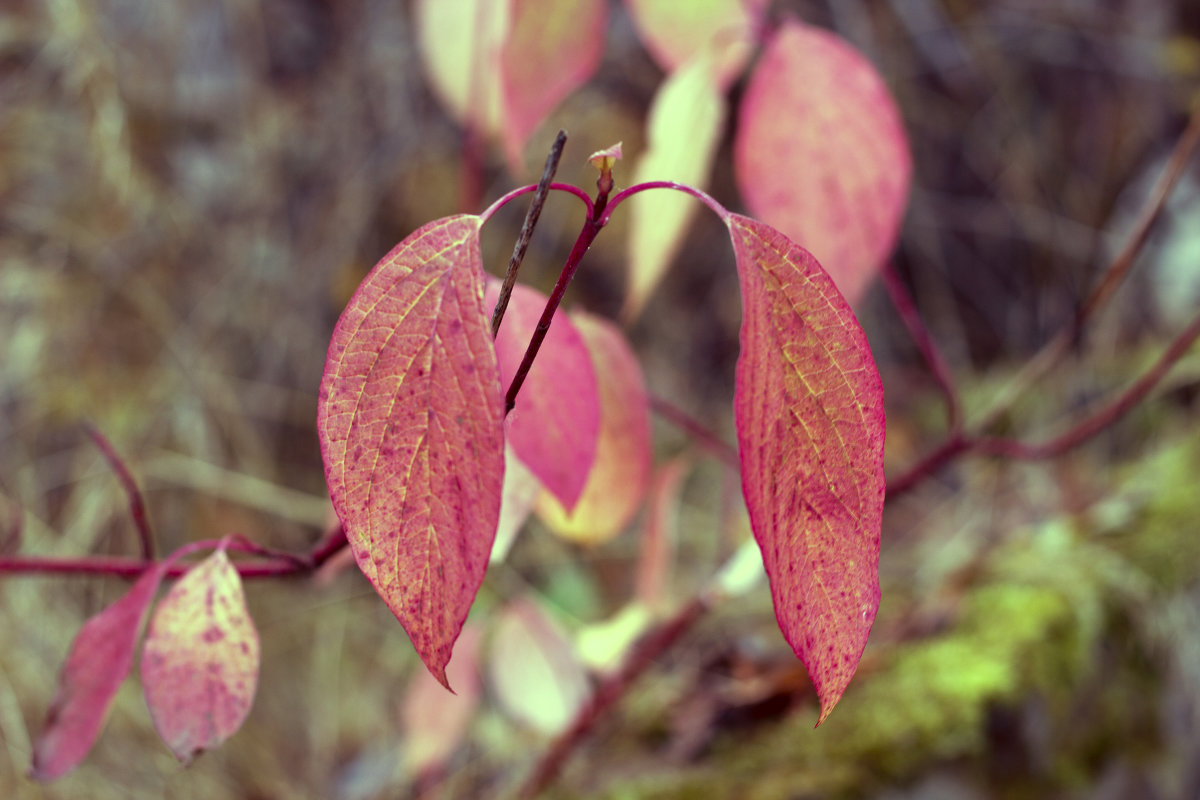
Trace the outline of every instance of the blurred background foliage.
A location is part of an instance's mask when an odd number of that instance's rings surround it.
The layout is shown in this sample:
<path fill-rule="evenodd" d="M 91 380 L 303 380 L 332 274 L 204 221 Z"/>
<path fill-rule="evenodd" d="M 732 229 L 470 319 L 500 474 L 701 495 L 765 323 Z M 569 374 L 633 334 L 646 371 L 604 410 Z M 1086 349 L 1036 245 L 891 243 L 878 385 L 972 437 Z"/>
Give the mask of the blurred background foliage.
<path fill-rule="evenodd" d="M 137 552 L 124 495 L 80 428 L 86 419 L 110 437 L 144 487 L 160 550 L 236 531 L 273 547 L 304 549 L 331 523 L 313 422 L 325 344 L 342 305 L 370 265 L 419 224 L 459 209 L 464 138 L 425 88 L 407 3 L 390 0 L 7 0 L 0 20 L 0 551 L 70 556 Z M 574 758 L 557 792 L 564 797 L 1200 797 L 1200 512 L 1199 354 L 1192 352 L 1144 406 L 1079 450 L 1045 465 L 966 459 L 887 508 L 882 565 L 884 603 L 858 679 L 820 731 L 804 673 L 778 635 L 765 588 L 719 609 L 662 660 Z M 895 261 L 964 388 L 968 408 L 978 407 L 1066 320 L 1127 231 L 1199 93 L 1200 8 L 1186 0 L 842 0 L 772 5 L 838 31 L 872 58 L 896 93 L 915 149 L 915 190 Z M 401 698 L 419 666 L 401 629 L 357 573 L 347 569 L 318 580 L 257 582 L 247 592 L 264 644 L 263 678 L 248 725 L 224 747 L 183 770 L 153 734 L 135 679 L 123 689 L 99 744 L 76 774 L 43 788 L 23 778 L 68 643 L 85 618 L 121 594 L 120 580 L 48 577 L 0 577 L 0 795 L 8 797 L 476 797 L 510 788 L 548 741 L 497 703 L 491 683 L 441 781 L 415 787 L 403 755 L 424 732 L 400 725 Z M 1022 399 L 1006 422 L 1011 435 L 1036 436 L 1059 429 L 1140 373 L 1200 305 L 1200 185 L 1192 165 L 1129 284 L 1066 365 Z M 720 225 L 702 216 L 668 278 L 629 332 L 653 388 L 733 441 L 730 407 L 739 315 L 735 275 Z M 614 615 L 630 595 L 639 555 L 637 528 L 598 550 L 578 550 L 533 525 L 489 578 L 473 618 L 485 627 L 506 600 L 529 595 L 569 633 Z M 641 48 L 620 5 L 613 3 L 602 70 L 534 135 L 525 162 L 539 165 L 558 126 L 572 133 L 559 178 L 591 188 L 585 155 L 618 140 L 639 153 L 646 110 L 662 74 Z M 880 289 L 859 309 L 884 377 L 889 417 L 888 471 L 895 475 L 941 437 L 943 412 L 934 386 Z M 698 455 L 685 485 L 666 598 L 678 603 L 711 575 L 730 548 L 730 480 L 715 461 Z M 611 316 L 621 303 L 625 223 L 618 217 L 586 258 L 570 300 Z M 578 203 L 552 199 L 526 265 L 525 280 L 547 288 L 578 228 Z M 511 208 L 489 225 L 484 246 L 490 270 L 502 270 L 522 209 Z M 485 202 L 534 175 L 510 176 L 493 150 L 482 170 Z M 726 134 L 712 192 L 735 208 Z M 687 450 L 686 438 L 665 424 L 656 431 L 663 456 Z"/>

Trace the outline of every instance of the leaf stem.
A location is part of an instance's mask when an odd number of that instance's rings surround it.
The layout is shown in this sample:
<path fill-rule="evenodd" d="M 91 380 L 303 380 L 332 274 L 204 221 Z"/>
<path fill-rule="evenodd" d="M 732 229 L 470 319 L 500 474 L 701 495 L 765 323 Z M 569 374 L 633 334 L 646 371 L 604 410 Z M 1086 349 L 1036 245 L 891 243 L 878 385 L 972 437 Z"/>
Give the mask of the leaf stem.
<path fill-rule="evenodd" d="M 494 339 L 498 331 L 511 296 L 512 288 L 516 281 L 519 268 L 524 258 L 555 174 L 568 136 L 564 130 L 559 130 L 546 161 L 542 177 L 538 183 L 508 264 L 491 321 L 491 331 Z"/>
<path fill-rule="evenodd" d="M 480 215 L 484 222 L 488 221 L 500 208 L 519 197 L 537 190 L 537 185 L 530 184 L 510 191 L 495 201 L 486 209 Z M 548 185 L 551 190 L 567 192 L 576 196 L 585 204 L 588 218 L 593 215 L 593 203 L 591 198 L 581 189 L 573 185 L 556 182 L 552 182 Z"/>
<path fill-rule="evenodd" d="M 651 181 L 641 183 L 628 187 L 615 195 L 603 210 L 602 221 L 606 224 L 617 206 L 627 198 L 646 190 L 655 189 L 673 189 L 695 197 L 706 205 L 724 221 L 728 219 L 730 212 L 722 205 L 708 194 L 701 190 L 691 186 L 670 181 Z"/>

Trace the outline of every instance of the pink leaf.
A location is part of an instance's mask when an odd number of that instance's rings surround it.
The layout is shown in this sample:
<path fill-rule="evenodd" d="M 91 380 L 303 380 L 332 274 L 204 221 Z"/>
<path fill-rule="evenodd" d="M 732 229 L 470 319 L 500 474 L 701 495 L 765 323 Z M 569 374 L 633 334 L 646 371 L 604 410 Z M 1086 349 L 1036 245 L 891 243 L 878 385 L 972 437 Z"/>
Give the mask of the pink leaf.
<path fill-rule="evenodd" d="M 711 59 L 701 56 L 680 67 L 662 83 L 652 103 L 647 124 L 648 149 L 638 162 L 632 184 L 668 179 L 702 189 L 706 188 L 725 120 L 725 102 L 714 81 Z M 698 207 L 695 199 L 678 192 L 659 189 L 641 192 L 629 198 L 632 207 L 629 242 L 629 291 L 622 315 L 626 320 L 636 317 L 668 268 L 686 233 L 692 217 Z"/>
<path fill-rule="evenodd" d="M 405 691 L 400 710 L 400 720 L 405 737 L 404 762 L 407 769 L 419 777 L 434 772 L 443 766 L 459 746 L 467 733 L 471 719 L 479 705 L 482 689 L 479 666 L 482 637 L 480 628 L 472 623 L 464 626 L 453 656 L 445 669 L 456 690 L 456 694 L 447 693 L 427 672 L 420 672 L 413 676 Z"/>
<path fill-rule="evenodd" d="M 569 514 L 553 496 L 543 492 L 536 507 L 543 522 L 560 536 L 580 543 L 597 544 L 610 540 L 624 529 L 641 505 L 652 460 L 649 405 L 640 366 L 620 330 L 610 322 L 590 314 L 574 313 L 570 315 L 589 352 L 599 388 L 600 420 L 594 459 L 581 495 L 573 510 Z"/>
<path fill-rule="evenodd" d="M 770 582 L 777 620 L 786 640 L 806 666 L 820 701 L 822 722 L 845 691 L 860 659 L 879 605 L 878 563 L 884 490 L 883 453 L 885 426 L 881 383 L 865 337 L 852 311 L 812 255 L 767 225 L 733 213 L 727 218 L 738 266 L 743 303 L 740 356 L 737 367 L 735 407 L 744 497 Z"/>
<path fill-rule="evenodd" d="M 572 509 L 580 496 L 595 458 L 600 416 L 597 382 L 587 345 L 568 315 L 560 311 L 556 314 L 527 378 L 506 421 L 508 440 L 517 456 L 564 506 Z M 517 284 L 514 288 L 508 308 L 495 341 L 502 384 L 507 387 L 515 374 L 546 303 L 547 297 L 536 290 Z M 499 281 L 491 279 L 487 289 L 487 305 L 492 308 L 499 294 Z"/>
<path fill-rule="evenodd" d="M 521 166 L 523 149 L 529 137 L 560 102 L 590 78 L 599 65 L 606 39 L 607 11 L 605 0 L 512 0 L 512 25 L 502 49 L 499 69 L 505 124 L 502 136 L 510 166 L 517 172 Z"/>
<path fill-rule="evenodd" d="M 751 212 L 814 254 L 852 305 L 857 302 L 894 247 L 908 195 L 912 168 L 911 157 L 901 118 L 887 87 L 869 62 L 836 35 L 792 21 L 784 24 L 770 42 L 755 69 L 742 100 L 734 144 L 735 174 L 741 192 Z"/>
<path fill-rule="evenodd" d="M 165 562 L 147 570 L 124 596 L 87 622 L 76 636 L 59 678 L 58 690 L 49 712 L 46 726 L 35 744 L 31 775 L 37 781 L 50 781 L 67 773 L 81 762 L 96 740 L 114 696 L 131 669 L 134 650 L 144 619 L 165 571 Z"/>
<path fill-rule="evenodd" d="M 488 314 L 484 309 L 479 217 L 460 215 L 431 222 L 413 233 L 380 261 L 359 288 L 334 328 L 321 389 L 317 424 L 331 497 L 361 569 L 402 624 L 430 672 L 445 685 L 444 667 L 484 575 L 497 524 L 504 468 L 503 401 Z"/>
<path fill-rule="evenodd" d="M 671 72 L 702 53 L 715 57 L 717 68 L 717 84 L 724 90 L 737 76 L 750 54 L 768 2 L 764 0 L 626 0 L 626 5 L 640 38 L 654 59 L 664 71 Z"/>
<path fill-rule="evenodd" d="M 202 751 L 218 746 L 241 727 L 254 700 L 260 663 L 260 641 L 246 607 L 240 578 L 223 549 L 217 551 L 187 572 L 164 597 L 153 615 L 143 650 L 141 668 L 145 696 L 156 730 L 178 759 L 186 763 Z"/>

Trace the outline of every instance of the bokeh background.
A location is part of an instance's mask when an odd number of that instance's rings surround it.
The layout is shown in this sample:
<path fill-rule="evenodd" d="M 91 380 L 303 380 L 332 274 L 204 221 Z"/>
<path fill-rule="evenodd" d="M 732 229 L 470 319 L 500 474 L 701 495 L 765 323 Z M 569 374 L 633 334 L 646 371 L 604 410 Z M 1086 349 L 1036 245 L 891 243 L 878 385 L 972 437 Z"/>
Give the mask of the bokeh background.
<path fill-rule="evenodd" d="M 65 556 L 138 552 L 124 494 L 81 428 L 90 421 L 112 441 L 144 488 L 160 550 L 237 531 L 268 546 L 304 550 L 332 523 L 315 432 L 316 394 L 329 333 L 352 288 L 378 258 L 421 223 L 462 209 L 464 135 L 430 93 L 422 73 L 409 4 L 395 0 L 7 0 L 0 12 L 0 552 Z M 575 756 L 556 791 L 563 797 L 1193 798 L 1200 795 L 1200 408 L 1200 354 L 1193 350 L 1140 408 L 1081 448 L 1046 464 L 964 458 L 887 507 L 882 565 L 884 600 L 865 662 L 852 688 L 820 731 L 804 674 L 777 632 L 765 587 L 722 606 L 665 655 Z M 837 30 L 872 58 L 896 95 L 915 151 L 914 191 L 894 263 L 960 382 L 968 412 L 979 408 L 1066 322 L 1130 229 L 1200 93 L 1200 7 L 1188 0 L 844 0 L 772 3 L 772 10 Z M 402 709 L 421 668 L 398 624 L 353 568 L 306 580 L 253 582 L 246 591 L 265 646 L 260 692 L 244 730 L 185 770 L 155 737 L 135 677 L 124 687 L 98 746 L 75 774 L 45 788 L 23 777 L 71 636 L 124 588 L 118 579 L 0 576 L 0 797 L 484 797 L 510 790 L 549 741 L 543 728 L 511 710 L 512 693 L 488 678 L 488 662 L 513 657 L 492 635 L 499 608 L 522 597 L 571 634 L 616 615 L 630 596 L 639 556 L 638 525 L 604 547 L 585 550 L 555 539 L 534 521 L 489 577 L 473 618 L 482 633 L 483 698 L 441 775 L 419 783 L 406 764 L 433 732 L 407 722 Z M 1035 440 L 1065 427 L 1139 375 L 1200 306 L 1200 181 L 1190 165 L 1127 285 L 1056 372 L 1027 392 L 1002 423 L 1005 433 Z M 739 313 L 732 257 L 718 222 L 700 217 L 667 280 L 628 331 L 653 389 L 732 442 L 730 405 Z M 603 66 L 531 139 L 526 163 L 538 166 L 559 126 L 572 134 L 558 178 L 591 187 L 586 155 L 617 140 L 639 153 L 648 105 L 663 75 L 642 49 L 621 3 L 611 3 Z M 879 287 L 859 308 L 884 378 L 889 418 L 888 473 L 897 475 L 940 440 L 946 423 L 938 390 Z M 716 570 L 730 545 L 729 476 L 669 424 L 655 423 L 660 458 L 684 455 L 687 467 L 666 599 L 681 603 Z M 587 256 L 569 301 L 614 316 L 623 301 L 625 223 L 618 217 Z M 552 282 L 580 223 L 574 200 L 550 202 L 522 275 L 544 289 Z M 491 271 L 502 270 L 523 210 L 516 203 L 487 227 L 484 250 Z M 537 175 L 511 176 L 494 148 L 478 173 L 485 202 Z M 714 173 L 712 193 L 735 209 L 728 129 Z M 565 702 L 527 689 L 528 708 Z"/>

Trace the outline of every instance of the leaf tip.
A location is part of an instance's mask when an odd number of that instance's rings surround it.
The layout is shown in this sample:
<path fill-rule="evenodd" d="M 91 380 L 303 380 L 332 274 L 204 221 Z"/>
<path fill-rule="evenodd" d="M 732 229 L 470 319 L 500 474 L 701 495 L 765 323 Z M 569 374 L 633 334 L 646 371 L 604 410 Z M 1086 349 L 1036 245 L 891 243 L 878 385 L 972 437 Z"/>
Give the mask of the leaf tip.
<path fill-rule="evenodd" d="M 457 692 L 450 685 L 444 665 L 439 666 L 427 665 L 427 668 L 433 676 L 446 690 L 452 694 L 457 695 Z"/>

